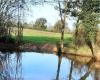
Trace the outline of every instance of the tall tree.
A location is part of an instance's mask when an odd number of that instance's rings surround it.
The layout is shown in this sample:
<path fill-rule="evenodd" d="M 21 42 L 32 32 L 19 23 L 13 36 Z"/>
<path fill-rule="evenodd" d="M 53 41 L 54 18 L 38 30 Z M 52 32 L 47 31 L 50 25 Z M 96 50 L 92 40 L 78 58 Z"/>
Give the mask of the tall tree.
<path fill-rule="evenodd" d="M 98 22 L 97 24 L 98 20 L 98 16 L 97 18 L 98 14 L 97 15 L 98 11 L 97 11 L 99 6 L 98 2 L 99 4 L 100 2 L 93 0 L 95 1 L 91 0 L 84 1 L 86 0 L 83 1 L 82 10 L 82 14 L 81 12 L 82 15 L 80 16 L 83 16 L 82 23 L 84 27 L 84 31 L 86 31 L 84 33 L 85 37 L 85 41 L 87 45 L 88 45 L 91 50 L 91 51 L 94 56 L 93 43 L 97 42 L 96 41 L 97 31 L 97 26 Z M 83 15 L 84 13 L 85 15 L 86 16 Z"/>
<path fill-rule="evenodd" d="M 13 22 L 14 18 L 16 18 L 18 22 L 19 21 L 19 16 L 20 14 L 19 14 L 19 11 L 21 9 L 22 10 L 24 8 L 25 0 L 0 0 L 0 27 L 2 31 L 2 29 L 5 30 L 4 33 L 1 34 L 1 36 L 8 36 L 11 35 L 11 28 L 12 26 L 11 25 L 12 25 L 12 22 Z M 17 18 L 15 17 L 17 13 L 18 13 Z M 19 33 L 19 28 L 18 28 L 18 33 Z M 22 32 L 22 30 L 20 32 Z M 21 8 L 19 9 L 19 8 Z M 18 12 L 17 12 L 18 11 Z M 15 13 L 16 13 L 16 14 Z M 18 19 L 17 18 L 18 18 Z M 19 22 L 18 23 L 19 23 Z"/>
<path fill-rule="evenodd" d="M 100 9 L 99 5 L 100 3 L 100 1 L 94 0 L 74 0 L 76 1 L 71 1 L 69 5 L 69 6 L 73 7 L 70 9 L 74 8 L 73 9 L 71 12 L 71 16 L 73 16 L 77 18 L 76 28 L 75 35 L 75 45 L 76 43 L 76 46 L 79 41 L 80 40 L 80 42 L 84 41 L 89 48 L 90 48 L 93 55 L 94 55 L 93 48 L 92 42 L 93 43 L 94 43 L 96 39 L 97 30 L 97 26 L 98 22 L 97 24 L 98 18 L 99 17 L 97 17 L 99 13 Z M 81 35 L 82 35 L 83 38 L 79 39 L 81 38 L 78 36 Z M 84 29 L 80 31 L 79 27 L 80 29 L 81 26 L 81 29 Z M 84 33 L 82 34 L 78 33 L 80 32 Z"/>
<path fill-rule="evenodd" d="M 58 1 L 58 6 L 57 6 L 59 13 L 61 24 L 61 28 L 60 26 L 61 30 L 60 28 L 61 32 L 60 30 L 61 34 L 61 38 L 60 42 L 61 46 L 61 52 L 63 52 L 64 44 L 64 35 L 65 23 L 66 17 L 66 13 L 68 9 L 67 6 L 67 2 L 69 1 L 65 0 L 61 0 L 63 1 L 58 0 L 57 3 Z"/>
<path fill-rule="evenodd" d="M 44 18 L 38 18 L 33 26 L 35 30 L 36 29 L 41 30 L 45 30 L 47 26 L 46 27 L 47 20 Z"/>

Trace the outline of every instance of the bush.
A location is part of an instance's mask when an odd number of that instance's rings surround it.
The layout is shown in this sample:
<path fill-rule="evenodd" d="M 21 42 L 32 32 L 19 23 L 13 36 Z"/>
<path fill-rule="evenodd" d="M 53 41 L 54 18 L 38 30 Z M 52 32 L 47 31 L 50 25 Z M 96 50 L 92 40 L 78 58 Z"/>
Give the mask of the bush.
<path fill-rule="evenodd" d="M 14 44 L 15 43 L 15 39 L 10 36 L 4 36 L 0 37 L 0 43 L 10 43 Z"/>

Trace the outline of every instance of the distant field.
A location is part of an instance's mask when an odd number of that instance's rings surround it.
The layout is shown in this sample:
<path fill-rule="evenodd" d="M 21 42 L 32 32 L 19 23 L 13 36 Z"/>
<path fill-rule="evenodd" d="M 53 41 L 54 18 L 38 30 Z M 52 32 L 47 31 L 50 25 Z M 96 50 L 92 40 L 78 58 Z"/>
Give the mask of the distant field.
<path fill-rule="evenodd" d="M 29 29 L 25 29 L 23 30 L 23 34 L 24 38 L 23 36 L 23 42 L 28 43 L 33 43 L 31 42 L 36 43 L 54 43 L 52 44 L 59 42 L 60 40 L 60 35 L 61 37 L 60 33 L 56 33 L 52 32 L 42 31 Z M 65 34 L 64 37 L 65 37 L 64 42 L 65 43 L 67 44 L 68 43 L 72 41 L 72 35 L 70 34 Z"/>

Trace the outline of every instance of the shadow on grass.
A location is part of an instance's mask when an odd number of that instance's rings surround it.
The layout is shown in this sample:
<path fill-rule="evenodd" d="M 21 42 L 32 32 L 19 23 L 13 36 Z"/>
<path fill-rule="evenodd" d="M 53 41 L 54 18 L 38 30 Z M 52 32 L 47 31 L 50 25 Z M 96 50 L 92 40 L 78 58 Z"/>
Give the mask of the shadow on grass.
<path fill-rule="evenodd" d="M 23 36 L 23 42 L 26 43 L 35 43 L 42 44 L 46 43 L 55 44 L 59 42 L 60 42 L 60 37 L 54 37 L 40 36 Z M 72 39 L 73 41 L 72 37 L 66 37 L 64 40 L 64 44 L 70 45 L 68 44 L 72 43 Z"/>

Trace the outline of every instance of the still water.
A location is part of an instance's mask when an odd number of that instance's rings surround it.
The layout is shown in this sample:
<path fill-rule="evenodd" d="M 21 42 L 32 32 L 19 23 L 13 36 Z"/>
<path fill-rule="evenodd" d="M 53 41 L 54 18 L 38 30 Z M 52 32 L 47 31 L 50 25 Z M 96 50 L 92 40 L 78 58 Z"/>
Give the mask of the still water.
<path fill-rule="evenodd" d="M 73 65 L 72 67 L 71 63 L 72 61 L 64 57 L 62 58 L 60 66 L 60 70 L 58 72 L 58 66 L 59 60 L 58 56 L 57 56 L 54 54 L 41 53 L 31 52 L 24 52 L 20 53 L 11 53 L 13 54 L 7 53 L 0 53 L 0 80 L 57 80 L 57 76 L 59 79 L 60 80 L 81 80 L 80 78 L 87 72 L 87 68 L 86 66 L 82 66 L 76 65 L 78 66 Z M 94 71 L 93 71 L 83 80 L 100 80 L 98 79 L 94 79 Z M 69 79 L 69 75 L 71 75 L 71 79 Z M 59 75 L 56 74 L 59 73 Z"/>

